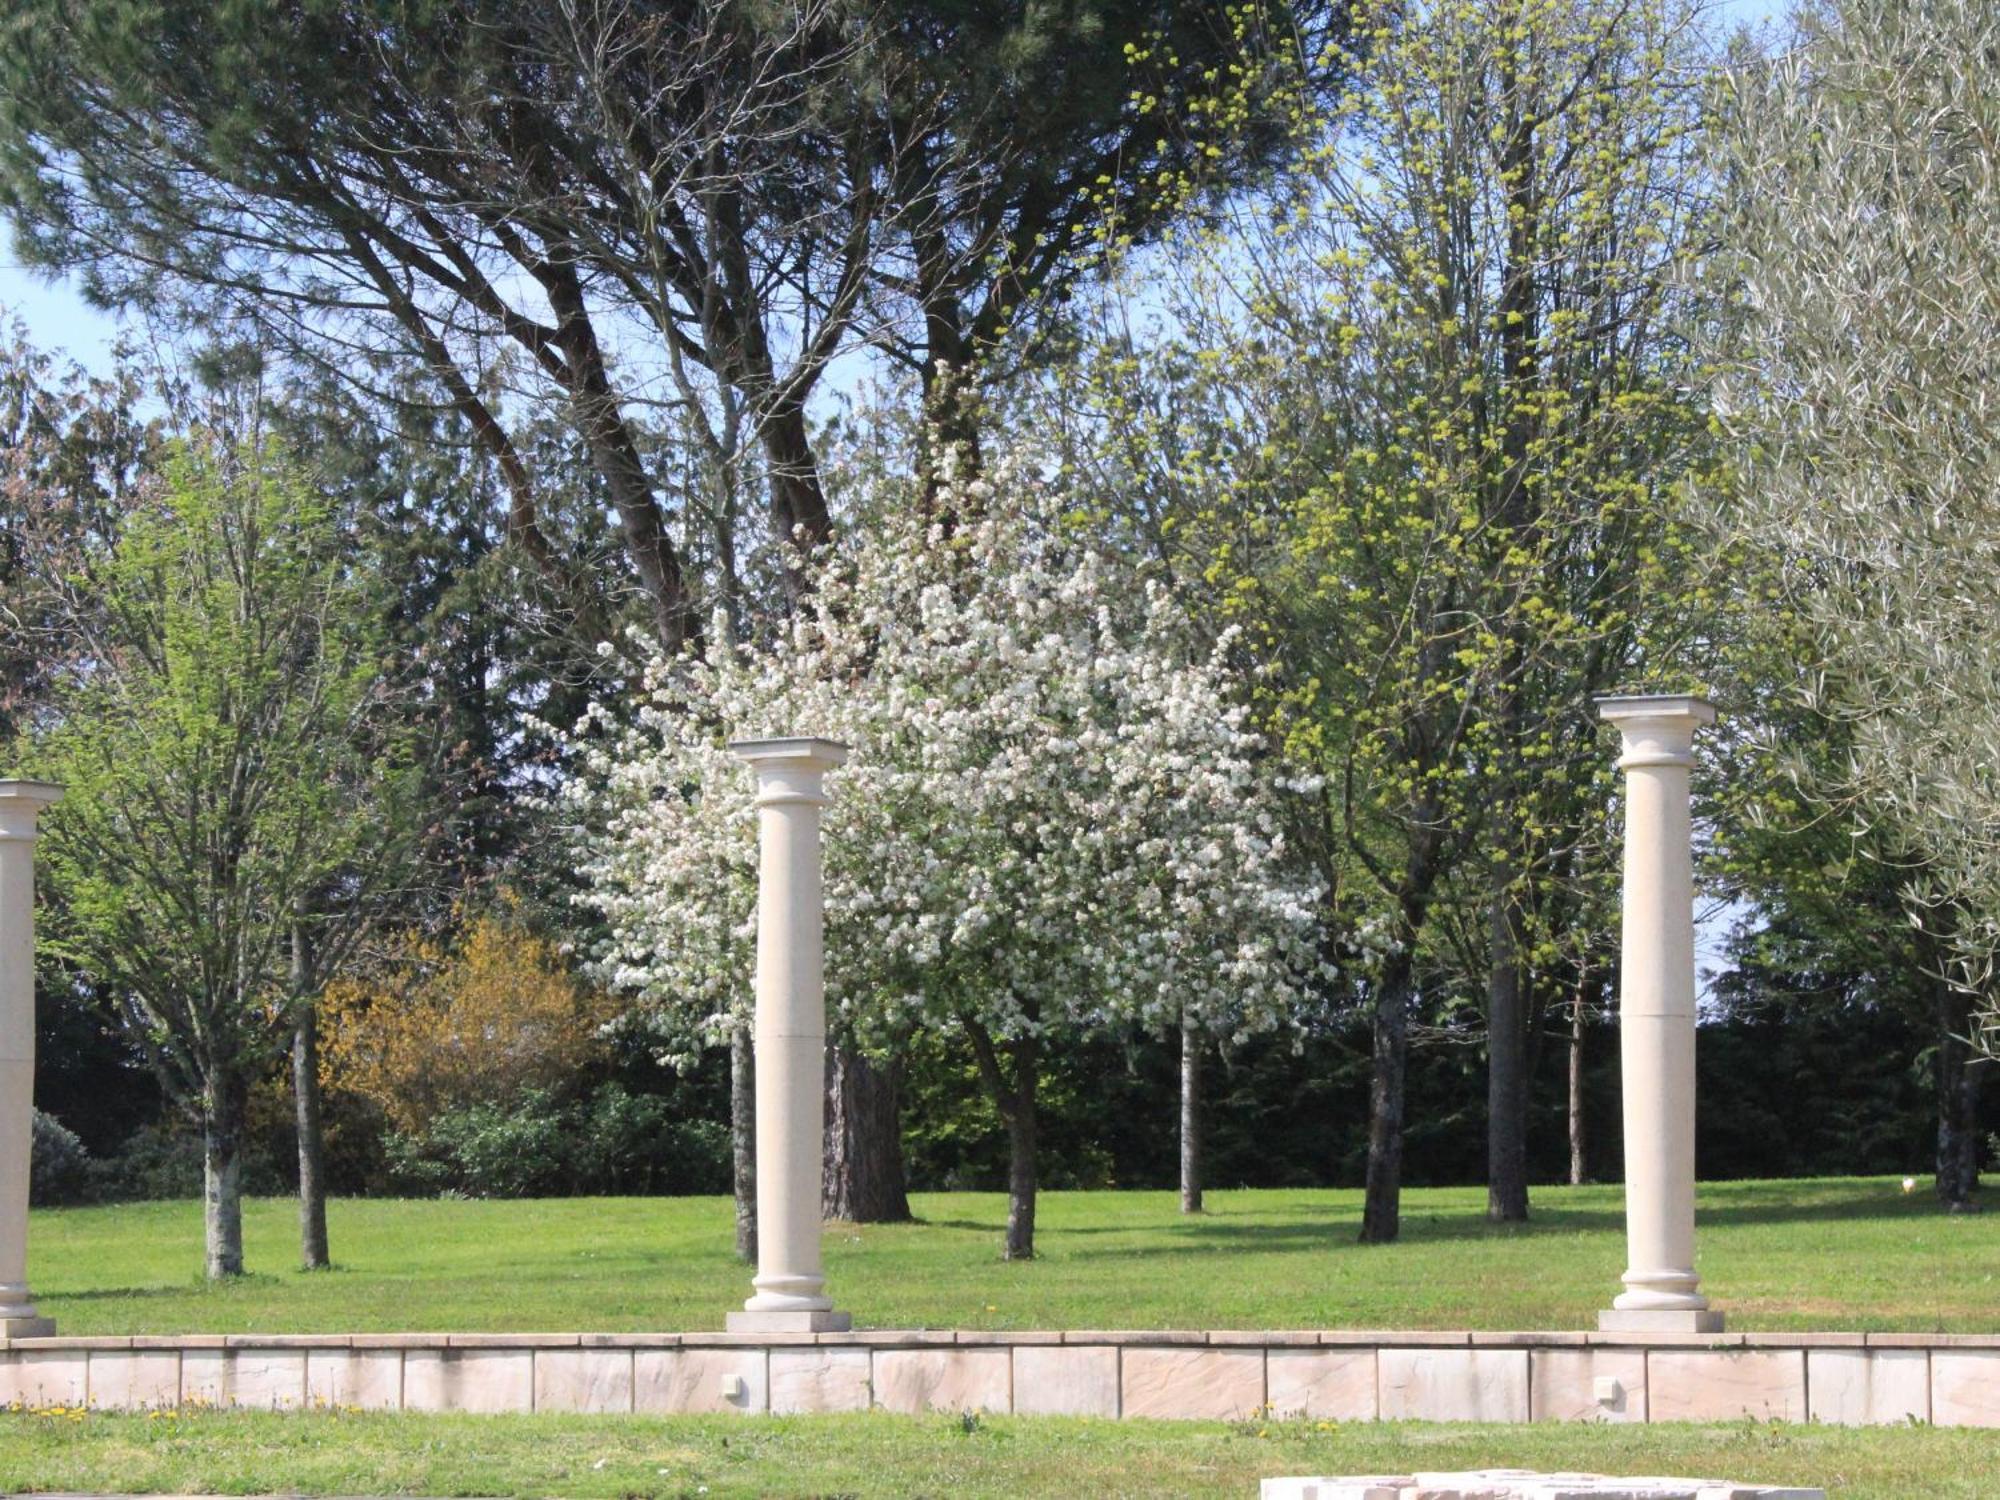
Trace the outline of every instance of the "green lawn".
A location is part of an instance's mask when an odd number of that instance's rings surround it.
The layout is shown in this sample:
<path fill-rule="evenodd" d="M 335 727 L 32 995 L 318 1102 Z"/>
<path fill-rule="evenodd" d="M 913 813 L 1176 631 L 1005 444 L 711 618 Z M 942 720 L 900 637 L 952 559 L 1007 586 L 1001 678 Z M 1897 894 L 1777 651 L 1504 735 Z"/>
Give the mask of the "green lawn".
<path fill-rule="evenodd" d="M 1624 1268 L 1621 1192 L 1610 1187 L 1536 1190 L 1534 1223 L 1510 1228 L 1485 1223 L 1481 1188 L 1406 1193 L 1404 1242 L 1388 1248 L 1355 1245 L 1361 1195 L 1350 1190 L 1212 1192 L 1207 1216 L 1183 1220 L 1168 1192 L 1048 1193 L 1041 1199 L 1038 1261 L 1008 1264 L 997 1259 L 1005 1200 L 998 1194 L 917 1195 L 917 1225 L 829 1228 L 826 1247 L 831 1292 L 864 1325 L 988 1328 L 1323 1327 L 1526 1329 L 1591 1327 Z M 245 1227 L 250 1276 L 215 1289 L 201 1283 L 199 1206 L 171 1203 L 36 1212 L 31 1226 L 30 1279 L 44 1307 L 66 1333 L 715 1329 L 748 1292 L 747 1272 L 732 1260 L 729 1206 L 723 1199 L 622 1199 L 521 1202 L 337 1201 L 330 1209 L 335 1271 L 303 1275 L 296 1266 L 295 1207 L 283 1199 L 252 1202 Z M 1906 1196 L 1895 1179 L 1709 1184 L 1701 1190 L 1701 1272 L 1736 1329 L 2000 1330 L 2000 1215 L 1945 1216 L 1924 1191 Z"/>
<path fill-rule="evenodd" d="M 1945 1429 L 1853 1430 L 1744 1424 L 1626 1428 L 1112 1422 L 1060 1419 L 908 1418 L 882 1414 L 776 1419 L 709 1418 L 497 1417 L 202 1412 L 143 1417 L 93 1415 L 77 1418 L 0 1414 L 0 1491 L 483 1495 L 607 1497 L 786 1495 L 1020 1496 L 1254 1495 L 1259 1476 L 1507 1465 L 1821 1484 L 1837 1497 L 1990 1497 L 2000 1465 L 2000 1433 Z"/>

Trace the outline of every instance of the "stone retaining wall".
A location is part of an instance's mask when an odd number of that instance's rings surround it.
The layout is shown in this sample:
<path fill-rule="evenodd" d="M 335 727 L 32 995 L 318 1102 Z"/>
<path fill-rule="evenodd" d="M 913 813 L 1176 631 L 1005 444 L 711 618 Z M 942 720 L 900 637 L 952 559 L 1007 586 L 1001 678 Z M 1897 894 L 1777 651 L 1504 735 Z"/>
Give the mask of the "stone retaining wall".
<path fill-rule="evenodd" d="M 1348 1421 L 1710 1421 L 1749 1417 L 1793 1421 L 2000 1426 L 2000 1335 L 1828 1334 L 1395 1333 L 1342 1331 L 1034 1332 L 871 1331 L 786 1337 L 716 1334 L 411 1334 L 77 1337 L 0 1341 L 0 1403 L 142 1409 L 192 1403 L 280 1408 L 320 1405 L 472 1412 L 802 1413 L 870 1409 L 1220 1419 L 1267 1415 Z"/>

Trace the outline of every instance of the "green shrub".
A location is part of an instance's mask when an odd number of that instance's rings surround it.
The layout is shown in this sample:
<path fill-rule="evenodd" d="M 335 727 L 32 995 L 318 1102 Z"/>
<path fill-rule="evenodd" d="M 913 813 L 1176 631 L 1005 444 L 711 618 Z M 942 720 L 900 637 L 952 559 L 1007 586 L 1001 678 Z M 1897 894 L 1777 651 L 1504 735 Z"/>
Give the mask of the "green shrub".
<path fill-rule="evenodd" d="M 544 1197 L 595 1194 L 665 1194 L 725 1192 L 730 1180 L 728 1128 L 712 1121 L 670 1121 L 667 1102 L 608 1082 L 582 1101 L 564 1104 L 544 1089 L 525 1089 L 511 1104 L 479 1103 L 443 1112 L 420 1134 L 393 1133 L 385 1143 L 392 1187 L 403 1193 L 428 1195 L 454 1193 L 493 1198 Z"/>
<path fill-rule="evenodd" d="M 59 1206 L 88 1201 L 91 1196 L 91 1157 L 80 1139 L 54 1118 L 35 1109 L 32 1113 L 32 1147 L 30 1181 L 30 1202 L 36 1206 Z"/>

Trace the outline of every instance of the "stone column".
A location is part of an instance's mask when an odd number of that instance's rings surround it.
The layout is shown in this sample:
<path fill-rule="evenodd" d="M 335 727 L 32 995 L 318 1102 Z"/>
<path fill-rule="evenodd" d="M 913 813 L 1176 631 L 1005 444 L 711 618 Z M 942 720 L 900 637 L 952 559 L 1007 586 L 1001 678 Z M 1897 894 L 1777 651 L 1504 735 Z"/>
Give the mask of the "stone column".
<path fill-rule="evenodd" d="M 767 1333 L 847 1330 L 851 1320 L 824 1295 L 820 1240 L 825 1116 L 825 1035 L 820 825 L 825 773 L 846 760 L 846 747 L 824 738 L 801 737 L 733 742 L 731 750 L 754 768 L 758 781 L 759 871 L 754 1022 L 758 1255 L 755 1294 L 726 1321 L 730 1331 Z"/>
<path fill-rule="evenodd" d="M 61 787 L 36 781 L 0 779 L 0 1336 L 11 1338 L 45 1336 L 54 1333 L 54 1322 L 38 1315 L 27 1283 L 26 1260 L 32 1150 L 32 1106 L 35 1030 L 35 987 L 33 850 L 39 813 L 62 797 Z"/>
<path fill-rule="evenodd" d="M 1713 706 L 1697 696 L 1601 697 L 1598 712 L 1622 732 L 1626 795 L 1620 1018 L 1628 1254 L 1623 1291 L 1599 1317 L 1600 1329 L 1621 1331 L 1720 1331 L 1724 1320 L 1699 1293 L 1694 1258 L 1696 1024 L 1690 778 L 1694 732 L 1715 719 Z"/>

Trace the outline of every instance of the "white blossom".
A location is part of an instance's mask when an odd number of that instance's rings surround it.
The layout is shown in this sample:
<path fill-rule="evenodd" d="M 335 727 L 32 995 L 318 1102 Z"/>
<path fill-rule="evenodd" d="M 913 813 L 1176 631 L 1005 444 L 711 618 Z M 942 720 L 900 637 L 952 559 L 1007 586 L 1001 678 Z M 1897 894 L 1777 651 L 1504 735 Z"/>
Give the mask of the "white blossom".
<path fill-rule="evenodd" d="M 971 1017 L 997 1038 L 1176 1025 L 1184 1010 L 1217 1033 L 1239 1036 L 1280 1023 L 1317 972 L 1321 891 L 1298 871 L 1284 836 L 1286 799 L 1297 796 L 1236 703 L 1223 652 L 1190 653 L 1190 628 L 1168 593 L 1061 524 L 1061 497 L 1006 460 L 986 479 L 947 496 L 944 511 L 965 518 L 950 532 L 894 515 L 814 564 L 815 597 L 772 649 L 712 646 L 706 658 L 653 659 L 630 727 L 600 708 L 574 732 L 578 773 L 562 793 L 576 831 L 586 900 L 607 923 L 600 975 L 629 993 L 666 1054 L 685 1060 L 748 1006 L 753 948 L 755 853 L 751 771 L 726 750 L 734 737 L 815 734 L 847 742 L 850 762 L 830 776 L 825 826 L 828 1006 L 854 1035 L 878 1041 Z"/>

